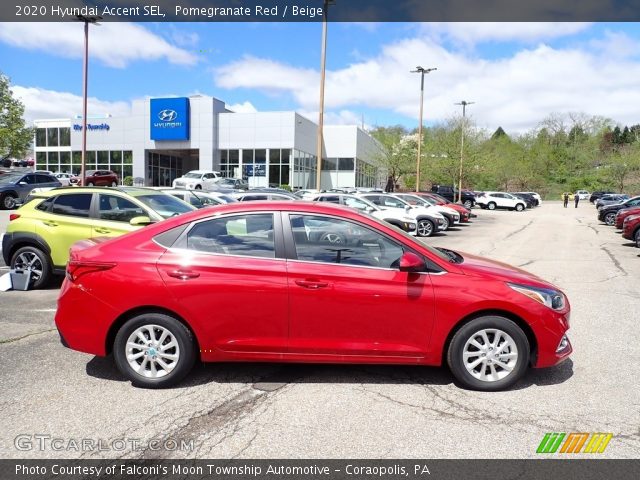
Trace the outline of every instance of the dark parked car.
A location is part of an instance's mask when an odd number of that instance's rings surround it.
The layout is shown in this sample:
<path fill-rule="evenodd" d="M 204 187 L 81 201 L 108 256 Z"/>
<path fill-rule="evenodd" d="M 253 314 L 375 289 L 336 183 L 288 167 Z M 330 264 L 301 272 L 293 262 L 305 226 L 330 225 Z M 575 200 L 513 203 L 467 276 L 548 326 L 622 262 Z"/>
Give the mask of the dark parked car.
<path fill-rule="evenodd" d="M 640 206 L 640 196 L 637 196 L 622 202 L 604 206 L 598 210 L 598 220 L 602 221 L 608 225 L 613 226 L 615 222 L 616 215 L 618 211 L 627 208 L 636 207 Z"/>
<path fill-rule="evenodd" d="M 609 194 L 613 194 L 616 192 L 606 191 L 596 191 L 591 194 L 591 195 L 589 199 L 590 203 L 594 203 L 600 198 L 604 195 Z"/>
<path fill-rule="evenodd" d="M 51 175 L 31 173 L 11 173 L 0 176 L 0 208 L 5 209 L 14 209 L 18 203 L 23 203 L 31 191 L 36 188 L 58 187 L 62 186 L 61 182 Z"/>
<path fill-rule="evenodd" d="M 119 181 L 117 174 L 112 171 L 108 170 L 87 170 L 86 173 L 85 186 L 110 186 L 114 187 L 118 185 Z M 76 177 L 76 179 L 71 179 L 69 184 L 79 184 L 80 180 L 80 177 Z"/>
<path fill-rule="evenodd" d="M 526 203 L 527 208 L 531 208 L 536 207 L 538 203 L 536 199 L 531 194 L 525 193 L 512 193 L 512 195 L 524 200 Z"/>
<path fill-rule="evenodd" d="M 452 202 L 457 202 L 458 198 L 458 192 L 457 188 L 450 186 L 437 185 L 433 185 L 431 191 L 439 195 Z M 462 204 L 466 207 L 470 209 L 475 205 L 476 201 L 475 195 L 468 191 L 462 190 Z"/>

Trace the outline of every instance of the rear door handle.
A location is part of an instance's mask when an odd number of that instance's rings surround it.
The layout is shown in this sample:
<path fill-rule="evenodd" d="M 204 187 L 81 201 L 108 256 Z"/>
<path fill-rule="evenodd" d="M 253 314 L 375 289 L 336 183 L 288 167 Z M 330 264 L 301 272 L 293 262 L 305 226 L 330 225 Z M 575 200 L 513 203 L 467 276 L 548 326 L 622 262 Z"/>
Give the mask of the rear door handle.
<path fill-rule="evenodd" d="M 327 282 L 323 282 L 314 280 L 296 280 L 295 283 L 300 286 L 304 288 L 311 289 L 318 289 L 327 287 L 329 285 Z"/>
<path fill-rule="evenodd" d="M 59 225 L 55 222 L 51 221 L 43 221 L 43 224 L 47 226 L 54 227 L 58 226 Z"/>
<path fill-rule="evenodd" d="M 98 227 L 94 229 L 98 233 L 103 233 L 101 234 L 111 233 L 111 230 L 105 228 L 99 227 Z"/>
<path fill-rule="evenodd" d="M 168 271 L 167 273 L 170 277 L 177 278 L 183 280 L 195 278 L 197 278 L 201 275 L 199 273 L 189 270 L 185 270 L 177 269 L 179 270 Z"/>

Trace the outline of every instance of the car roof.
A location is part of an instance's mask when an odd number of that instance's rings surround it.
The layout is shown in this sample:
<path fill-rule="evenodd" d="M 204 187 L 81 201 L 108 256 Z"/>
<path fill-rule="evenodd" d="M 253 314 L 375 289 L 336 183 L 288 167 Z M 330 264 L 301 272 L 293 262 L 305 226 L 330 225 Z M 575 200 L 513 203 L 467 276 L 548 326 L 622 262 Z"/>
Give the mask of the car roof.
<path fill-rule="evenodd" d="M 160 192 L 162 191 L 150 188 L 140 187 L 90 187 L 84 186 L 80 187 L 70 186 L 68 187 L 65 186 L 61 187 L 57 187 L 49 190 L 33 193 L 32 196 L 37 197 L 48 197 L 62 193 L 97 192 L 117 192 L 126 193 L 132 196 L 146 195 Z"/>

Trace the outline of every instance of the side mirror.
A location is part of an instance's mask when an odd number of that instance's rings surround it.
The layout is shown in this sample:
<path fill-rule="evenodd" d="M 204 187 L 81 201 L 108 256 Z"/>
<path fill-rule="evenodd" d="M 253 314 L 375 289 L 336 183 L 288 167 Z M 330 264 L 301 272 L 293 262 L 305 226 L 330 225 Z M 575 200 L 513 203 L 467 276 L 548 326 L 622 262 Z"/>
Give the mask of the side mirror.
<path fill-rule="evenodd" d="M 405 252 L 400 259 L 399 270 L 405 272 L 420 272 L 425 271 L 426 267 L 424 260 L 417 255 L 411 252 Z"/>
<path fill-rule="evenodd" d="M 412 209 L 411 205 L 406 205 L 405 207 L 405 211 L 410 211 Z"/>
<path fill-rule="evenodd" d="M 17 184 L 20 185 L 27 185 L 27 182 L 23 181 L 21 181 Z"/>
<path fill-rule="evenodd" d="M 138 216 L 134 217 L 129 221 L 130 225 L 135 226 L 145 226 L 150 224 L 153 223 L 151 219 L 147 216 Z"/>
<path fill-rule="evenodd" d="M 371 213 L 375 211 L 375 209 L 371 206 L 367 206 L 365 210 L 366 212 Z"/>

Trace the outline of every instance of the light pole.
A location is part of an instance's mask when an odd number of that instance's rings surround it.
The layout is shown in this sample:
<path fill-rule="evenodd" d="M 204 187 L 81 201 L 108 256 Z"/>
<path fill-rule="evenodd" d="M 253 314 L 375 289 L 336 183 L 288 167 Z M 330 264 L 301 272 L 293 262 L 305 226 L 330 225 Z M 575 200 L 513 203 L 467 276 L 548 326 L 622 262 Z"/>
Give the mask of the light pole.
<path fill-rule="evenodd" d="M 415 70 L 410 73 L 421 73 L 421 90 L 420 97 L 419 120 L 418 147 L 417 151 L 416 172 L 416 192 L 420 192 L 420 171 L 421 151 L 422 139 L 423 117 L 423 107 L 424 85 L 424 75 L 429 73 L 432 71 L 437 70 L 437 68 L 428 68 L 426 69 L 418 65 Z"/>
<path fill-rule="evenodd" d="M 79 21 L 84 22 L 84 45 L 83 68 L 83 100 L 82 123 L 82 140 L 81 163 L 81 170 L 80 185 L 85 187 L 86 171 L 86 154 L 87 132 L 87 95 L 88 73 L 88 39 L 89 23 L 99 25 L 97 22 L 103 18 L 99 16 L 90 16 L 76 15 L 76 20 Z"/>
<path fill-rule="evenodd" d="M 323 25 L 322 34 L 321 57 L 321 68 L 320 90 L 319 115 L 317 141 L 317 152 L 316 175 L 316 188 L 319 192 L 321 188 L 321 169 L 322 165 L 323 137 L 324 97 L 325 82 L 326 60 L 327 30 L 328 7 L 335 4 L 335 0 L 324 0 L 323 9 Z"/>
<path fill-rule="evenodd" d="M 458 196 L 458 203 L 462 203 L 462 194 L 461 196 L 462 188 L 463 162 L 464 136 L 465 123 L 466 111 L 466 106 L 476 103 L 474 102 L 470 102 L 464 100 L 455 104 L 463 106 L 463 117 L 461 127 L 461 143 L 460 164 L 459 173 Z"/>

